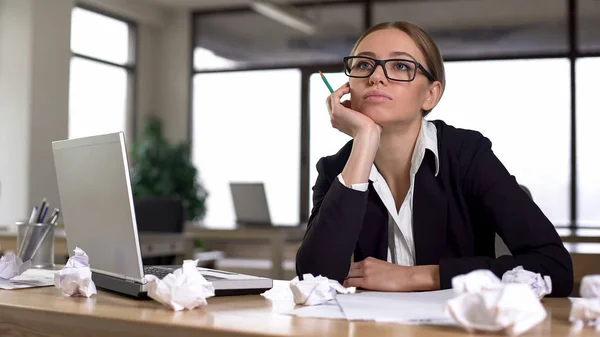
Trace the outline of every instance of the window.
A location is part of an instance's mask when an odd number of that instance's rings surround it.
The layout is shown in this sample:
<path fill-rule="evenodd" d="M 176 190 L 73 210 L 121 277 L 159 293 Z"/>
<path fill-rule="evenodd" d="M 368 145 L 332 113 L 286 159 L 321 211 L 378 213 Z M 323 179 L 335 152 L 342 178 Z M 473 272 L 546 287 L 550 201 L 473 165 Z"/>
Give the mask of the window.
<path fill-rule="evenodd" d="M 135 28 L 132 24 L 85 9 L 77 7 L 72 10 L 71 43 L 72 56 L 70 71 L 69 116 L 69 138 L 74 138 L 118 131 L 128 131 L 134 120 L 128 120 L 128 116 L 135 116 L 132 108 L 135 68 L 133 43 Z"/>
<path fill-rule="evenodd" d="M 328 110 L 325 102 L 330 93 L 318 73 L 311 74 L 310 81 L 310 163 L 309 183 L 310 181 L 309 200 L 309 214 L 312 209 L 313 203 L 312 196 L 313 198 L 312 188 L 316 181 L 318 174 L 316 167 L 318 160 L 323 157 L 337 153 L 351 138 L 331 126 Z M 348 77 L 343 73 L 325 73 L 326 78 L 334 90 L 338 88 L 348 81 Z M 349 99 L 350 95 L 345 95 L 342 100 Z"/>
<path fill-rule="evenodd" d="M 446 63 L 447 79 L 447 88 L 438 106 L 428 115 L 427 120 L 440 119 L 455 127 L 477 130 L 491 140 L 493 151 L 519 183 L 529 188 L 536 203 L 554 224 L 562 226 L 570 224 L 569 205 L 570 170 L 570 100 L 569 61 L 565 59 L 547 59 L 541 60 L 478 61 Z"/>
<path fill-rule="evenodd" d="M 285 13 L 291 13 L 305 20 L 305 24 L 300 28 L 294 28 L 289 24 L 285 24 L 251 10 L 207 15 L 200 15 L 195 17 L 196 41 L 194 52 L 194 66 L 196 70 L 223 69 L 234 69 L 264 66 L 268 67 L 298 65 L 302 64 L 309 65 L 326 62 L 337 62 L 348 53 L 363 30 L 362 4 L 330 4 L 329 5 L 293 7 L 284 8 Z M 285 15 L 276 11 L 277 16 L 285 20 Z"/>
<path fill-rule="evenodd" d="M 578 6 L 578 26 L 579 50 L 582 52 L 600 52 L 600 36 L 598 33 L 600 30 L 600 2 L 597 0 L 578 0 L 577 4 Z"/>
<path fill-rule="evenodd" d="M 600 165 L 600 153 L 599 149 L 600 135 L 597 130 L 597 126 L 600 122 L 600 104 L 597 98 L 598 92 L 597 77 L 600 72 L 600 57 L 578 59 L 576 65 L 576 86 L 577 94 L 576 98 L 577 112 L 576 120 L 577 134 L 577 151 L 578 207 L 578 224 L 583 227 L 600 227 L 600 183 L 599 169 Z"/>
<path fill-rule="evenodd" d="M 331 127 L 325 101 L 329 93 L 316 71 L 323 70 L 332 86 L 337 88 L 348 80 L 342 73 L 342 58 L 348 54 L 360 34 L 371 25 L 386 21 L 410 21 L 425 29 L 440 47 L 448 73 L 448 87 L 441 102 L 427 119 L 441 119 L 453 126 L 477 130 L 492 141 L 494 152 L 518 182 L 530 189 L 537 204 L 556 226 L 594 226 L 600 229 L 600 213 L 592 202 L 599 199 L 600 183 L 594 171 L 600 162 L 593 146 L 600 140 L 590 128 L 598 118 L 600 107 L 593 99 L 593 75 L 599 73 L 600 31 L 600 0 L 453 0 L 405 1 L 371 0 L 315 2 L 298 0 L 285 2 L 284 9 L 307 20 L 314 29 L 311 33 L 283 21 L 261 11 L 248 4 L 217 11 L 195 12 L 193 18 L 193 71 L 196 81 L 202 76 L 249 70 L 267 73 L 275 69 L 297 68 L 303 73 L 294 87 L 302 88 L 302 100 L 299 104 L 300 118 L 300 178 L 301 220 L 305 220 L 312 207 L 312 188 L 317 178 L 316 163 L 321 157 L 334 154 L 351 138 Z M 201 92 L 194 85 L 194 139 L 200 131 L 210 133 L 209 126 L 199 126 L 198 120 L 208 117 L 197 106 L 210 107 L 215 98 L 208 96 L 212 89 Z M 570 7 L 574 2 L 577 8 L 574 35 L 569 34 Z M 228 184 L 223 184 L 215 193 L 223 196 L 223 206 L 230 202 Z M 573 94 L 577 95 L 576 120 L 572 120 L 571 101 Z M 577 77 L 572 77 L 570 66 L 577 65 Z M 576 94 L 570 91 L 572 81 L 577 81 Z M 572 156 L 571 145 L 577 143 L 577 152 Z M 571 133 L 572 122 L 577 122 L 576 133 Z M 253 81 L 251 92 L 260 91 Z M 204 146 L 195 141 L 194 151 Z M 233 212 L 230 205 L 222 213 Z M 198 102 L 199 96 L 208 101 Z"/>
<path fill-rule="evenodd" d="M 125 69 L 76 57 L 71 58 L 70 83 L 69 137 L 74 138 L 118 131 L 125 131 L 126 129 L 127 73 Z"/>
<path fill-rule="evenodd" d="M 474 58 L 537 54 L 566 53 L 568 49 L 567 36 L 567 9 L 565 0 L 457 0 L 453 1 L 434 0 L 430 1 L 374 2 L 374 23 L 400 20 L 412 22 L 420 26 L 432 36 L 438 45 L 445 59 L 452 58 Z"/>
<path fill-rule="evenodd" d="M 296 69 L 279 70 L 228 72 L 195 75 L 193 82 L 193 161 L 198 169 L 203 185 L 209 193 L 206 206 L 207 212 L 204 222 L 209 227 L 232 227 L 236 220 L 229 182 L 260 182 L 264 183 L 272 223 L 279 225 L 293 225 L 299 222 L 300 164 L 300 71 Z"/>

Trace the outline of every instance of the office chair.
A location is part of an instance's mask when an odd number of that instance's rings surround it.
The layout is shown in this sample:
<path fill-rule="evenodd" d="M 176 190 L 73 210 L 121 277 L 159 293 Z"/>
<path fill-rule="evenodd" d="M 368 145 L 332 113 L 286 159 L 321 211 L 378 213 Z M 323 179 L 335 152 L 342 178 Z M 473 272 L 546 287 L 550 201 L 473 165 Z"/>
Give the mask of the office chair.
<path fill-rule="evenodd" d="M 185 213 L 183 201 L 179 198 L 165 197 L 153 197 L 134 200 L 134 205 L 138 232 L 182 233 L 185 220 Z M 174 255 L 151 258 L 142 257 L 144 265 L 156 265 L 173 264 L 175 259 Z"/>

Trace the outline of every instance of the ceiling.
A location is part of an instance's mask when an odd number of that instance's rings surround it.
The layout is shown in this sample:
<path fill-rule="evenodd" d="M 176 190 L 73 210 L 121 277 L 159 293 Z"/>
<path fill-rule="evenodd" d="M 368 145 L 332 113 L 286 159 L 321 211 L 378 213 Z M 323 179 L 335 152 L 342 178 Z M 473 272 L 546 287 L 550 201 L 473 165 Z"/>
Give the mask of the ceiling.
<path fill-rule="evenodd" d="M 484 55 L 505 55 L 566 53 L 568 49 L 566 4 L 564 0 L 443 0 L 418 1 L 403 1 L 374 2 L 372 13 L 374 22 L 405 20 L 417 24 L 433 36 L 445 57 L 462 58 L 480 57 Z M 362 30 L 363 8 L 355 2 L 342 5 L 299 8 L 302 15 L 310 20 L 317 29 L 315 34 L 308 35 L 251 11 L 205 16 L 196 19 L 196 45 L 212 52 L 219 57 L 242 64 L 265 64 L 272 65 L 282 62 L 297 64 L 338 61 L 349 52 Z M 600 23 L 597 18 L 600 14 L 600 0 L 580 0 L 579 36 L 582 43 L 599 41 L 596 36 Z M 210 69 L 213 65 L 203 62 L 198 69 Z M 248 2 L 243 0 L 231 1 L 240 5 Z M 176 1 L 193 1 L 189 0 L 171 0 Z"/>
<path fill-rule="evenodd" d="M 159 6 L 169 8 L 186 8 L 201 9 L 222 8 L 236 6 L 244 6 L 249 4 L 252 0 L 142 0 L 145 2 L 150 2 Z M 288 3 L 315 2 L 315 0 L 272 0 L 272 2 L 277 3 Z"/>

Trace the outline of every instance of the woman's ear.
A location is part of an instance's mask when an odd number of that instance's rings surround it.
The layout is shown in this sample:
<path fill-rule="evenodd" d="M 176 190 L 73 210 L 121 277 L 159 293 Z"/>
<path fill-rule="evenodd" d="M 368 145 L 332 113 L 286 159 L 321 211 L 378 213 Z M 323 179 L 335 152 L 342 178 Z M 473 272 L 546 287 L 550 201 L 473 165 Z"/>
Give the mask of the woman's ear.
<path fill-rule="evenodd" d="M 426 96 L 424 101 L 422 105 L 422 109 L 425 111 L 429 111 L 433 109 L 437 104 L 440 98 L 442 90 L 442 86 L 440 82 L 436 81 L 428 87 L 427 95 Z"/>

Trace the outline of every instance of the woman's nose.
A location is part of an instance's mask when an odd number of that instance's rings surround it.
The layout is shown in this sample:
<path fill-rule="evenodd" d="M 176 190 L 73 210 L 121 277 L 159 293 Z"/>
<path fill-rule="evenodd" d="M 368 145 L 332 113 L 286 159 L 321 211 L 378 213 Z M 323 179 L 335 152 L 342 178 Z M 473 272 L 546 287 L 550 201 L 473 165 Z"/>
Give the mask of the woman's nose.
<path fill-rule="evenodd" d="M 387 80 L 387 78 L 384 71 L 383 66 L 377 64 L 374 70 L 369 79 L 370 83 L 373 84 L 379 83 L 384 84 Z"/>

